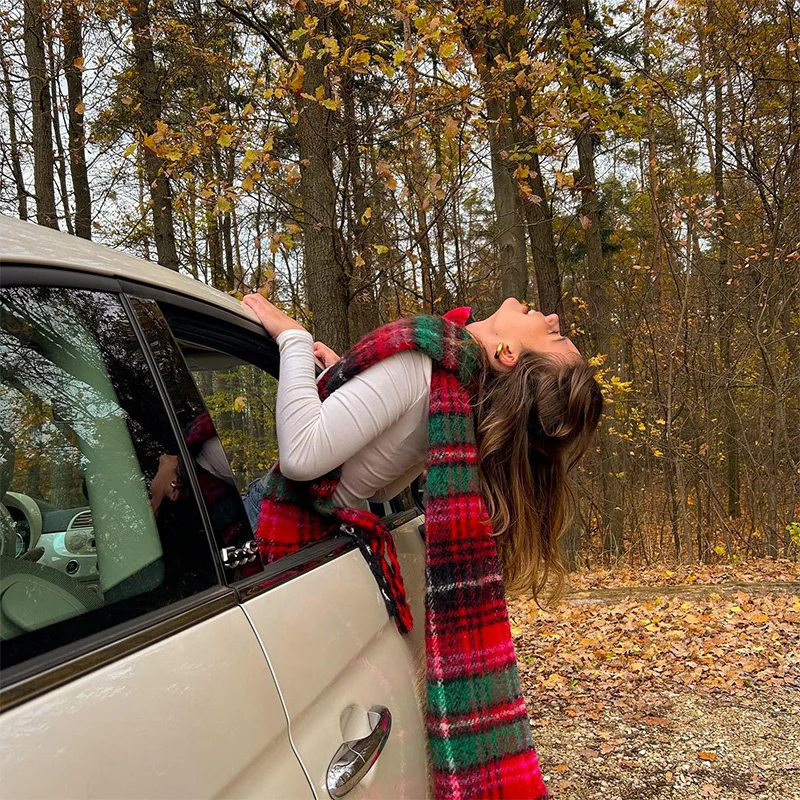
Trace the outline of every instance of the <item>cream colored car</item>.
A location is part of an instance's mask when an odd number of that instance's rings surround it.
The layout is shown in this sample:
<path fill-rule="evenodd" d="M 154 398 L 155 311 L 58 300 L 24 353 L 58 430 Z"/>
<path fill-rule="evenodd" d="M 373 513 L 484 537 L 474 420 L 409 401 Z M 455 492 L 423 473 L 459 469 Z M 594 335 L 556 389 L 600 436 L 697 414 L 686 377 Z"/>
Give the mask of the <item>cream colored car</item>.
<path fill-rule="evenodd" d="M 262 405 L 273 402 L 279 364 L 276 345 L 236 299 L 190 279 L 102 246 L 0 216 L 0 656 L 2 663 L 0 734 L 0 796 L 7 798 L 403 798 L 425 798 L 427 790 L 424 720 L 417 698 L 417 671 L 423 640 L 423 548 L 420 513 L 409 495 L 381 508 L 394 533 L 416 624 L 414 634 L 402 638 L 389 618 L 370 570 L 348 536 L 330 538 L 265 567 L 251 553 L 252 528 L 241 498 L 247 485 L 267 471 L 275 437 Z"/>

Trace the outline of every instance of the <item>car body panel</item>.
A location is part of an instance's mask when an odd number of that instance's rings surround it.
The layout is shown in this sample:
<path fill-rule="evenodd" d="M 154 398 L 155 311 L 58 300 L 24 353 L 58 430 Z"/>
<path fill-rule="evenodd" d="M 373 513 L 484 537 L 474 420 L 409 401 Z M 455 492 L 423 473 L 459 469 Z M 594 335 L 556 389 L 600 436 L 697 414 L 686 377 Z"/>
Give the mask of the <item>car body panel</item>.
<path fill-rule="evenodd" d="M 124 279 L 152 286 L 206 302 L 234 313 L 250 321 L 259 322 L 255 314 L 233 297 L 201 282 L 135 256 L 28 222 L 24 222 L 0 214 L 0 262 L 63 268 L 91 274 Z M 0 287 L 4 283 L 0 275 Z"/>
<path fill-rule="evenodd" d="M 353 551 L 248 602 L 244 606 L 267 651 L 288 715 L 292 740 L 319 797 L 326 797 L 325 781 L 329 762 L 343 741 L 364 737 L 369 731 L 368 713 L 373 706 L 384 705 L 392 713 L 392 728 L 386 747 L 371 771 L 350 795 L 356 800 L 381 797 L 422 799 L 428 795 L 425 720 L 419 703 L 424 641 L 424 545 L 418 530 L 420 517 L 394 532 L 415 623 L 414 633 L 402 637 L 387 613 L 373 576 L 359 551 Z"/>
<path fill-rule="evenodd" d="M 314 797 L 288 740 L 284 710 L 263 653 L 241 608 L 233 608 L 98 670 L 89 673 L 4 713 L 0 730 L 0 758 L 3 796 L 9 798 L 164 798 L 309 798 Z"/>

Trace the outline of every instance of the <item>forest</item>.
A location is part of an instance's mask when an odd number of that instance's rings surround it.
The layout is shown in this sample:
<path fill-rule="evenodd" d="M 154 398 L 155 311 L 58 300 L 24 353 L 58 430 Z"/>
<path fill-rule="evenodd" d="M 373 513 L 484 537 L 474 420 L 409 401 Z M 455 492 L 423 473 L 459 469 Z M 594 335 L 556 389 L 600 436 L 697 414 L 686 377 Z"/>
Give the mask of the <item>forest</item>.
<path fill-rule="evenodd" d="M 597 369 L 607 404 L 593 449 L 572 475 L 577 507 L 564 543 L 571 568 L 624 563 L 727 564 L 758 556 L 797 559 L 800 535 L 800 9 L 789 0 L 297 0 L 0 0 L 3 112 L 0 116 L 0 212 L 134 253 L 240 297 L 258 289 L 289 311 L 338 353 L 384 321 L 419 312 L 438 313 L 467 303 L 479 317 L 508 295 L 529 301 L 546 313 L 558 312 L 563 330 Z M 246 403 L 238 388 L 225 387 L 214 399 L 218 411 L 265 417 L 250 425 L 270 424 L 270 403 Z M 244 463 L 268 455 L 242 453 Z"/>

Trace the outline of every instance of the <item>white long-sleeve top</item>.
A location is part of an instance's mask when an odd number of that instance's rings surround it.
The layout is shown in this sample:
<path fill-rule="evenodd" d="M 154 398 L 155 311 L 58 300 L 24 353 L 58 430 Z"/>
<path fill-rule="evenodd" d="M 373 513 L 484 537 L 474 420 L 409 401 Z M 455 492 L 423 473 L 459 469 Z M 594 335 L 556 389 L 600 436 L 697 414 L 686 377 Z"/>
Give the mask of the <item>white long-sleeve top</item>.
<path fill-rule="evenodd" d="M 345 383 L 324 401 L 320 401 L 316 384 L 312 336 L 306 331 L 291 328 L 276 337 L 280 352 L 280 372 L 276 408 L 276 422 L 281 472 L 289 479 L 308 481 L 316 478 L 342 465 L 341 480 L 333 496 L 337 506 L 363 507 L 368 500 L 382 502 L 394 496 L 423 471 L 427 449 L 427 428 L 432 361 L 420 351 L 405 351 L 379 361 Z"/>

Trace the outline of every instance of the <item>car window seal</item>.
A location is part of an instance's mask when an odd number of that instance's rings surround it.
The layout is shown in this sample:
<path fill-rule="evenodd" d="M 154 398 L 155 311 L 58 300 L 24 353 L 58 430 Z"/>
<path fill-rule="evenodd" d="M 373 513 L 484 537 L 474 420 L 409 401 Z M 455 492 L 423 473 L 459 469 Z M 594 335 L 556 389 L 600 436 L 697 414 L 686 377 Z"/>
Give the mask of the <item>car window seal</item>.
<path fill-rule="evenodd" d="M 0 690 L 0 713 L 56 688 L 95 670 L 119 660 L 229 609 L 237 607 L 237 595 L 230 587 L 218 585 L 76 641 L 4 670 Z"/>

